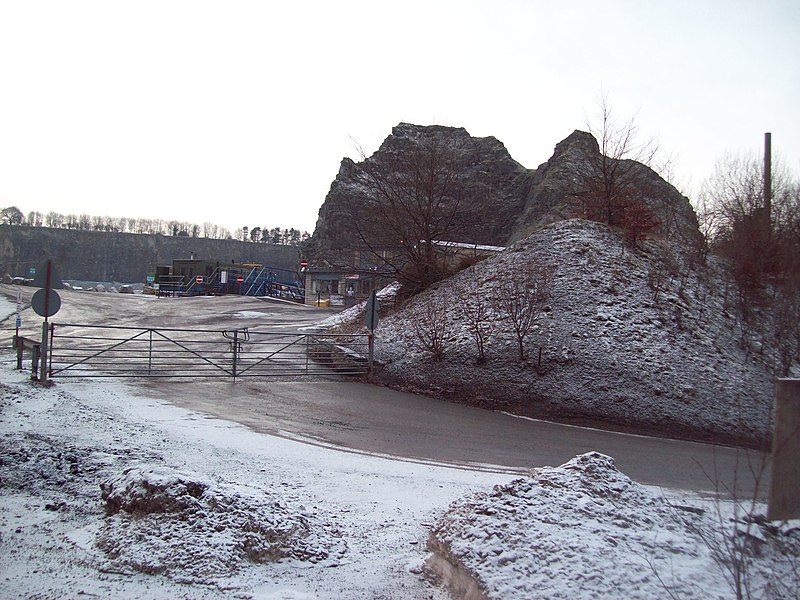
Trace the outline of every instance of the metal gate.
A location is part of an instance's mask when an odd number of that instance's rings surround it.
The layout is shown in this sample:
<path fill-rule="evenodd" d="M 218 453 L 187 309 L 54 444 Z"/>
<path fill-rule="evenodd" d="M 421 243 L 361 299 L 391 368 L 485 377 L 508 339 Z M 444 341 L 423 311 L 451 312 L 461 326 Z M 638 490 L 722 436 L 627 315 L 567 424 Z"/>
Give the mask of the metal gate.
<path fill-rule="evenodd" d="M 368 334 L 340 335 L 262 332 L 244 328 L 221 330 L 152 328 L 53 323 L 50 327 L 48 366 L 49 377 L 145 377 L 194 378 L 296 376 L 321 375 L 366 375 L 369 370 L 369 338 Z"/>

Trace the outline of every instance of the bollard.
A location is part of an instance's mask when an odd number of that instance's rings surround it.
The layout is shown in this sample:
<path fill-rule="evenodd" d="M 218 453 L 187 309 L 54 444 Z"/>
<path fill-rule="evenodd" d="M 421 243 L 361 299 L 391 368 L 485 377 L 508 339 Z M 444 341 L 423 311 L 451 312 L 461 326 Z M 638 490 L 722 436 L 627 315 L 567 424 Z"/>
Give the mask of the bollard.
<path fill-rule="evenodd" d="M 772 474 L 767 516 L 768 520 L 784 520 L 800 518 L 800 379 L 778 379 L 776 385 L 775 424 L 772 451 Z"/>

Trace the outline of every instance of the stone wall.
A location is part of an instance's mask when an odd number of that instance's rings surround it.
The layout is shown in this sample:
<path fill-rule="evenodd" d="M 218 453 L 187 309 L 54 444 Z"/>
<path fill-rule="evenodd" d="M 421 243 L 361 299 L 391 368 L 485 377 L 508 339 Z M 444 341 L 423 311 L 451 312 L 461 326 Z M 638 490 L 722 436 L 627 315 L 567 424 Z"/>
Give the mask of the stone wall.
<path fill-rule="evenodd" d="M 298 247 L 226 240 L 142 234 L 115 233 L 34 227 L 0 225 L 0 275 L 27 276 L 31 267 L 40 267 L 48 258 L 54 262 L 62 278 L 68 280 L 113 281 L 125 283 L 144 282 L 148 273 L 153 273 L 157 265 L 171 264 L 173 259 L 189 258 L 192 252 L 196 258 L 227 263 L 258 263 L 276 268 L 294 270 L 298 269 L 300 253 Z"/>

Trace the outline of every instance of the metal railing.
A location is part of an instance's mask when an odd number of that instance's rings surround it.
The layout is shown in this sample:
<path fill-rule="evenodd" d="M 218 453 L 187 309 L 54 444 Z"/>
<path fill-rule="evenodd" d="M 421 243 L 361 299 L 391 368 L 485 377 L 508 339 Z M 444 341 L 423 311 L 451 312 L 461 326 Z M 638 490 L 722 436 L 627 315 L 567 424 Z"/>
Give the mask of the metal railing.
<path fill-rule="evenodd" d="M 274 296 L 302 301 L 304 294 L 303 282 L 298 273 L 289 270 L 266 266 L 248 267 L 236 266 L 232 267 L 217 267 L 209 274 L 199 273 L 195 276 L 174 275 L 160 275 L 158 281 L 159 288 L 158 296 L 183 296 L 233 294 L 251 296 Z M 222 273 L 225 273 L 225 282 L 223 283 Z M 199 275 L 202 281 L 196 280 Z M 241 283 L 237 280 L 241 276 Z"/>
<path fill-rule="evenodd" d="M 49 376 L 55 378 L 88 376 L 97 377 L 237 378 L 246 377 L 284 377 L 318 375 L 339 375 L 360 376 L 367 375 L 369 370 L 369 342 L 367 334 L 337 335 L 263 332 L 242 328 L 224 330 L 152 328 L 78 324 L 52 323 L 50 327 L 50 352 L 48 358 Z"/>

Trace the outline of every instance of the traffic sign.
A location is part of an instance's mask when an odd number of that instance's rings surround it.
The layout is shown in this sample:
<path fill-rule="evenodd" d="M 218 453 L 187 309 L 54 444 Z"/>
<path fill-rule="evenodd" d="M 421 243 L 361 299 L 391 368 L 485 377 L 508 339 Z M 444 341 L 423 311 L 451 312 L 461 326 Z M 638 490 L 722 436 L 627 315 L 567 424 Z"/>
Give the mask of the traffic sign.
<path fill-rule="evenodd" d="M 379 311 L 380 307 L 375 291 L 373 290 L 368 299 L 366 304 L 365 317 L 365 326 L 372 332 L 377 326 L 379 319 Z"/>
<path fill-rule="evenodd" d="M 244 277 L 240 275 L 238 276 L 237 277 L 237 284 L 242 284 L 244 281 Z"/>
<path fill-rule="evenodd" d="M 202 275 L 198 275 L 197 277 L 196 275 L 196 283 L 198 284 L 202 284 L 203 282 L 203 277 Z"/>
<path fill-rule="evenodd" d="M 34 293 L 31 301 L 31 305 L 36 314 L 47 318 L 56 314 L 60 308 L 61 304 L 61 298 L 55 290 L 49 290 L 49 296 L 46 289 L 39 289 Z"/>
<path fill-rule="evenodd" d="M 303 269 L 307 268 L 308 266 L 308 261 L 305 259 L 301 259 L 300 263 L 300 267 Z"/>

